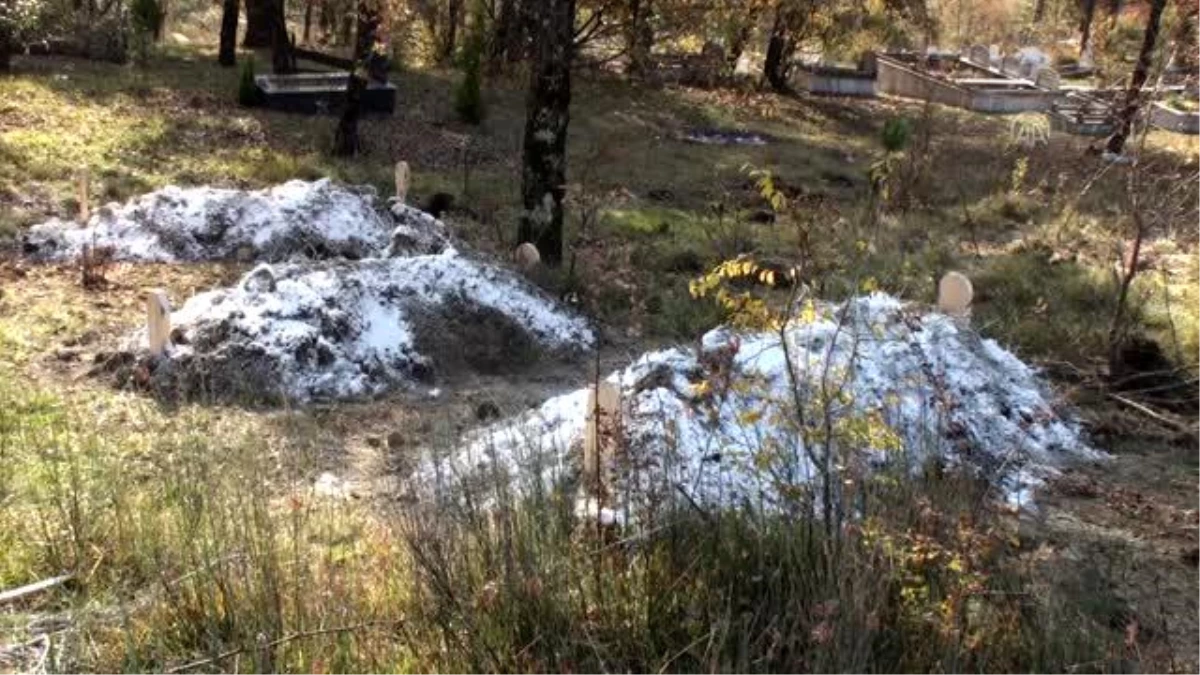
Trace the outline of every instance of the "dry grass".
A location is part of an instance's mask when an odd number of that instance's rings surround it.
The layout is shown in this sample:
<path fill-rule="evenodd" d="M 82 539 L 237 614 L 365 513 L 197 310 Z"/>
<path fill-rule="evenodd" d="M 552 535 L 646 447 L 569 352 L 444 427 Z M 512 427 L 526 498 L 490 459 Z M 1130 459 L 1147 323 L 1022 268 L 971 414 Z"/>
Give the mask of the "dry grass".
<path fill-rule="evenodd" d="M 197 661 L 196 670 L 841 670 L 1087 670 L 1188 667 L 1189 637 L 1159 627 L 1161 618 L 1195 613 L 1195 605 L 1154 606 L 1152 578 L 1130 582 L 1124 544 L 1103 536 L 1084 546 L 1077 529 L 1040 530 L 1001 514 L 964 509 L 971 489 L 952 479 L 913 483 L 917 493 L 890 494 L 877 524 L 884 538 L 851 537 L 844 568 L 830 574 L 820 545 L 779 522 L 733 513 L 714 526 L 681 516 L 662 531 L 611 547 L 580 530 L 557 493 L 509 503 L 493 517 L 469 511 L 424 512 L 393 501 L 395 484 L 417 458 L 416 446 L 450 448 L 483 400 L 496 400 L 512 413 L 584 378 L 578 369 L 538 370 L 538 378 L 465 380 L 438 401 L 397 395 L 380 401 L 281 412 L 190 404 L 171 409 L 83 375 L 94 355 L 143 319 L 142 289 L 163 286 L 175 302 L 238 277 L 236 265 L 112 266 L 104 289 L 83 290 L 76 268 L 0 263 L 0 589 L 70 570 L 76 585 L 0 614 L 1 643 L 26 642 L 39 627 L 56 626 L 52 667 L 69 670 L 166 670 Z M 800 245 L 798 231 L 747 220 L 763 203 L 742 165 L 768 169 L 829 245 L 827 294 L 858 292 L 844 280 L 868 274 L 884 290 L 928 301 L 937 275 L 949 267 L 966 268 L 976 278 L 978 326 L 1028 356 L 1066 362 L 1093 375 L 1112 292 L 1104 229 L 1120 208 L 1113 176 L 1101 177 L 1073 207 L 1090 228 L 1060 228 L 1064 205 L 1095 173 L 1083 140 L 1055 135 L 1050 146 L 1022 153 L 1006 145 L 1006 122 L 939 108 L 926 171 L 912 173 L 912 203 L 884 220 L 854 274 L 845 276 L 846 227 L 860 219 L 880 127 L 887 116 L 921 117 L 920 105 L 650 89 L 586 77 L 576 90 L 572 137 L 572 178 L 593 194 L 613 195 L 576 248 L 577 278 L 547 281 L 580 288 L 584 305 L 610 329 L 606 366 L 664 339 L 692 338 L 721 317 L 687 297 L 686 281 L 732 251 L 788 260 Z M 219 70 L 204 51 L 175 50 L 146 72 L 65 60 L 18 60 L 19 75 L 0 81 L 0 226 L 11 232 L 51 215 L 74 213 L 72 173 L 82 163 L 92 168 L 97 199 L 123 199 L 170 182 L 262 186 L 290 178 L 327 175 L 388 188 L 396 158 L 414 164 L 416 196 L 447 189 L 460 197 L 451 223 L 463 238 L 489 251 L 511 244 L 522 99 L 516 79 L 488 84 L 489 119 L 477 132 L 452 122 L 450 72 L 414 71 L 400 74 L 401 110 L 395 118 L 366 122 L 367 154 L 351 163 L 326 155 L 333 122 L 235 107 L 236 72 Z M 1181 352 L 1195 351 L 1195 219 L 1161 236 L 1178 242 L 1164 276 L 1146 277 L 1139 305 L 1148 333 L 1181 335 Z M 1195 595 L 1194 574 L 1175 549 L 1195 546 L 1195 513 L 1180 513 L 1196 485 L 1180 478 L 1165 495 L 1173 517 L 1132 560 L 1164 570 L 1170 592 Z M 1167 438 L 1135 436 L 1125 425 L 1099 442 L 1194 478 L 1194 462 Z M 688 126 L 743 126 L 774 138 L 766 147 L 719 148 L 682 143 L 673 136 Z M 1101 532 L 1135 532 L 1160 516 L 1069 505 L 1060 512 Z M 1180 167 L 1195 167 L 1195 142 L 1155 133 L 1150 140 Z M 347 479 L 357 497 L 321 496 L 311 486 L 327 469 Z M 1154 473 L 1101 488 L 1140 490 L 1142 502 L 1164 501 Z M 1081 392 L 1078 399 L 1097 432 L 1118 414 Z M 461 150 L 470 135 L 474 156 L 470 185 L 463 187 Z M 1015 161 L 1026 155 L 1029 168 L 1018 190 L 1011 187 Z M 918 540 L 937 555 L 913 562 Z"/>

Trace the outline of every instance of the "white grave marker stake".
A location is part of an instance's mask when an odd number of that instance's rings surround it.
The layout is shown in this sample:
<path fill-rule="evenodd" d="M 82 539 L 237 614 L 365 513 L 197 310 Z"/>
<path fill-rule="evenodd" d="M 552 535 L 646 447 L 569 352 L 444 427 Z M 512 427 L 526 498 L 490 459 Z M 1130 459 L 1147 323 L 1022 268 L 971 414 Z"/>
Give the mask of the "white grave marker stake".
<path fill-rule="evenodd" d="M 395 194 L 396 198 L 399 203 L 405 203 L 410 179 L 410 169 L 407 161 L 398 161 L 395 166 Z"/>
<path fill-rule="evenodd" d="M 85 167 L 80 169 L 77 175 L 77 199 L 79 207 L 78 218 L 78 222 L 82 224 L 86 224 L 90 217 L 90 177 L 88 169 Z"/>
<path fill-rule="evenodd" d="M 170 340 L 171 327 L 170 318 L 170 303 L 164 290 L 154 289 L 147 294 L 147 327 L 149 350 L 152 356 L 159 356 L 163 354 Z"/>
<path fill-rule="evenodd" d="M 589 392 L 584 441 L 583 474 L 586 483 L 600 488 L 603 467 L 611 461 L 614 452 L 619 425 L 621 392 L 619 386 L 608 382 L 601 382 L 596 386 L 590 387 Z"/>

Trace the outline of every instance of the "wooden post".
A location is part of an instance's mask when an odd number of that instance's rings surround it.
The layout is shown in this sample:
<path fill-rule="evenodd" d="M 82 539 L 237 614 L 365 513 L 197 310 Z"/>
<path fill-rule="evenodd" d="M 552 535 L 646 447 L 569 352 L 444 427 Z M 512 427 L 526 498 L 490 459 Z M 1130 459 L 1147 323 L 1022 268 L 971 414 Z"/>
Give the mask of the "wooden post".
<path fill-rule="evenodd" d="M 170 341 L 171 326 L 170 315 L 170 303 L 164 290 L 154 289 L 147 294 L 147 329 L 149 350 L 152 356 L 161 356 L 165 351 Z"/>
<path fill-rule="evenodd" d="M 400 203 L 405 203 L 409 186 L 410 178 L 410 169 L 407 161 L 398 161 L 395 166 L 395 194 L 396 200 Z"/>
<path fill-rule="evenodd" d="M 596 386 L 589 387 L 589 392 L 584 443 L 583 472 L 584 484 L 590 486 L 598 493 L 603 489 L 604 468 L 611 463 L 616 450 L 619 435 L 621 412 L 621 391 L 618 385 L 608 382 L 601 382 Z"/>
<path fill-rule="evenodd" d="M 80 224 L 86 224 L 90 218 L 90 175 L 87 167 L 82 167 L 77 174 L 77 197 L 79 208 L 77 219 Z"/>

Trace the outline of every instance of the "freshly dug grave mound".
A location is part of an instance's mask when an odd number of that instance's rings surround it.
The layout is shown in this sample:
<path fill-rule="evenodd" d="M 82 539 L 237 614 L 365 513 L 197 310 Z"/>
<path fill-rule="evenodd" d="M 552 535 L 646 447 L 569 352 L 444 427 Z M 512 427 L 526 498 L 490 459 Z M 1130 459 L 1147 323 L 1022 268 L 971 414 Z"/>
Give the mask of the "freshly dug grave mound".
<path fill-rule="evenodd" d="M 99 208 L 85 226 L 57 219 L 30 228 L 23 241 L 26 254 L 55 261 L 75 259 L 87 245 L 105 251 L 114 260 L 162 262 L 238 259 L 245 261 L 281 261 L 296 256 L 317 259 L 340 257 L 354 259 L 380 254 L 387 246 L 395 223 L 379 205 L 374 191 L 368 187 L 346 187 L 324 179 L 313 182 L 294 180 L 265 190 L 251 191 L 205 187 L 182 188 L 171 186 L 146 194 L 123 205 L 112 204 Z M 404 215 L 416 211 L 400 207 Z"/>
<path fill-rule="evenodd" d="M 131 336 L 123 356 L 112 357 L 118 377 L 148 388 L 164 397 L 237 402 L 307 401 L 358 398 L 417 383 L 430 383 L 446 372 L 462 365 L 477 366 L 474 355 L 488 359 L 495 371 L 526 364 L 539 357 L 569 356 L 592 347 L 595 337 L 585 321 L 512 272 L 465 257 L 451 248 L 442 253 L 355 261 L 264 264 L 247 274 L 237 287 L 197 294 L 172 315 L 172 343 L 160 358 L 146 358 L 147 336 L 145 328 Z M 438 344 L 458 345 L 459 353 L 439 348 Z M 512 366 L 498 366 L 511 356 Z"/>
<path fill-rule="evenodd" d="M 873 472 L 889 465 L 917 471 L 930 463 L 964 468 L 996 485 L 1014 503 L 1028 500 L 1031 490 L 1065 460 L 1104 457 L 1081 440 L 1079 426 L 1053 401 L 1035 371 L 993 341 L 983 339 L 951 317 L 922 310 L 877 293 L 842 304 L 819 306 L 815 320 L 788 327 L 786 350 L 777 333 L 741 334 L 721 328 L 706 335 L 697 350 L 675 349 L 650 353 L 605 380 L 620 388 L 620 428 L 609 437 L 603 471 L 610 476 L 607 513 L 615 518 L 636 517 L 638 507 L 682 492 L 697 504 L 779 509 L 804 485 L 816 486 L 828 438 L 834 437 L 835 465 L 854 471 Z M 549 400 L 537 410 L 472 433 L 459 453 L 426 464 L 413 483 L 424 488 L 476 474 L 492 476 L 493 461 L 503 470 L 541 478 L 547 485 L 579 475 L 590 391 L 586 388 Z"/>

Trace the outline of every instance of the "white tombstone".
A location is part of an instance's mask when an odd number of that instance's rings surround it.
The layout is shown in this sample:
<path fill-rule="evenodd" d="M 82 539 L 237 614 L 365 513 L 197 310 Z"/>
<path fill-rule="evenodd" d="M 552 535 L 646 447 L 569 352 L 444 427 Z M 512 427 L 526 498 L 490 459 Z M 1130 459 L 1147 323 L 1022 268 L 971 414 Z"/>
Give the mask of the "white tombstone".
<path fill-rule="evenodd" d="M 529 242 L 524 242 L 517 247 L 514 252 L 514 260 L 519 269 L 523 271 L 529 271 L 538 265 L 541 261 L 539 252 L 535 245 Z"/>
<path fill-rule="evenodd" d="M 398 202 L 405 203 L 410 179 L 410 169 L 407 161 L 398 161 L 395 166 L 395 195 Z"/>
<path fill-rule="evenodd" d="M 602 382 L 589 388 L 589 392 L 584 441 L 583 476 L 586 483 L 601 489 L 606 467 L 610 466 L 618 443 L 621 413 L 621 392 L 619 385 L 608 382 Z"/>
<path fill-rule="evenodd" d="M 1004 57 L 1001 62 L 1001 69 L 1004 74 L 1014 76 L 1018 75 L 1020 71 L 1020 58 L 1014 54 L 1011 54 Z"/>
<path fill-rule="evenodd" d="M 981 45 L 974 45 L 969 52 L 969 60 L 977 65 L 988 66 L 990 62 L 990 55 L 988 47 Z"/>
<path fill-rule="evenodd" d="M 938 286 L 938 298 L 937 302 L 939 310 L 948 315 L 962 317 L 969 315 L 971 303 L 973 298 L 973 287 L 968 277 L 956 271 L 949 271 L 941 279 Z"/>
<path fill-rule="evenodd" d="M 1040 88 L 1052 90 L 1056 91 L 1060 89 L 1061 85 L 1061 78 L 1058 72 L 1054 68 L 1044 67 L 1037 71 L 1035 78 L 1035 84 Z"/>
<path fill-rule="evenodd" d="M 82 224 L 86 224 L 90 218 L 90 175 L 88 169 L 85 167 L 80 169 L 77 175 L 77 199 L 79 207 L 78 218 L 78 222 Z"/>
<path fill-rule="evenodd" d="M 1038 69 L 1051 65 L 1051 59 L 1046 53 L 1035 47 L 1025 47 L 1016 52 L 1020 62 L 1020 73 L 1022 77 L 1032 77 Z"/>
<path fill-rule="evenodd" d="M 170 341 L 171 326 L 170 315 L 170 303 L 164 290 L 154 289 L 147 294 L 147 328 L 149 351 L 154 356 L 162 355 Z"/>

